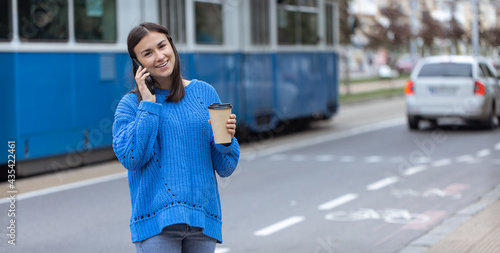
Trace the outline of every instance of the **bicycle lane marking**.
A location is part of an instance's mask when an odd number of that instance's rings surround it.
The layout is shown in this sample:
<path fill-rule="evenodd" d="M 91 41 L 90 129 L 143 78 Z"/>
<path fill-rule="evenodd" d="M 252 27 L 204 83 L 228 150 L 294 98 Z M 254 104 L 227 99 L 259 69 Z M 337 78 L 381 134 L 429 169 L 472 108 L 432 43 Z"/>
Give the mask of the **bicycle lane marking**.
<path fill-rule="evenodd" d="M 431 211 L 427 211 L 422 214 L 423 215 L 427 216 L 429 218 L 427 221 L 418 223 L 413 223 L 407 224 L 404 226 L 398 229 L 394 232 L 388 235 L 370 246 L 369 249 L 375 249 L 380 245 L 392 238 L 392 237 L 401 233 L 402 231 L 407 230 L 424 230 L 436 223 L 447 215 L 447 212 L 440 210 L 429 210 Z"/>
<path fill-rule="evenodd" d="M 425 230 L 436 223 L 447 215 L 447 212 L 442 210 L 430 210 L 423 213 L 423 215 L 425 215 L 430 218 L 426 221 L 421 223 L 411 223 L 406 225 L 401 229 L 404 230 Z"/>
<path fill-rule="evenodd" d="M 383 220 L 384 222 L 398 224 L 406 224 L 423 223 L 427 222 L 431 218 L 423 214 L 413 213 L 406 209 L 394 209 L 388 208 L 384 210 L 376 210 L 369 208 L 361 208 L 357 210 L 348 212 L 346 211 L 339 211 L 330 213 L 325 215 L 325 219 L 333 221 L 346 221 L 375 220 Z"/>

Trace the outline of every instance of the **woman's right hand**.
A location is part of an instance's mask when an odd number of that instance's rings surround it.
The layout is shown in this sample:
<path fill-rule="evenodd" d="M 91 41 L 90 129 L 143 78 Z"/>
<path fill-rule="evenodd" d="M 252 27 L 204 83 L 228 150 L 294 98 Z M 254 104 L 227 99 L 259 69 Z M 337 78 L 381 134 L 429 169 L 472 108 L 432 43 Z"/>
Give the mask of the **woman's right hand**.
<path fill-rule="evenodd" d="M 146 78 L 151 74 L 146 70 L 148 69 L 141 67 L 143 66 L 139 66 L 136 73 L 135 78 L 135 80 L 138 86 L 138 89 L 141 95 L 143 100 L 150 101 L 155 103 L 156 101 L 156 96 L 151 93 L 146 84 Z"/>

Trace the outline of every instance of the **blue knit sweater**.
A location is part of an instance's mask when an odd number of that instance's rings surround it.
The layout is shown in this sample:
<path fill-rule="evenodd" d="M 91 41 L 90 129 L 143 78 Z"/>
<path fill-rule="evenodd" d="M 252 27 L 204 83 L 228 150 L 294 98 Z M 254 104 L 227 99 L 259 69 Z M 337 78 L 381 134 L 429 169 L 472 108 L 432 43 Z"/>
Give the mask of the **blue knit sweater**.
<path fill-rule="evenodd" d="M 170 90 L 155 89 L 157 102 L 144 101 L 138 102 L 136 94 L 130 93 L 124 96 L 117 107 L 113 129 L 113 148 L 118 159 L 128 171 L 128 178 L 132 208 L 130 224 L 132 242 L 142 241 L 160 233 L 165 226 L 181 223 L 203 228 L 205 234 L 222 242 L 220 201 L 215 171 L 223 178 L 232 174 L 238 164 L 240 149 L 235 137 L 229 147 L 214 143 L 207 107 L 212 103 L 220 101 L 215 89 L 207 83 L 193 79 L 185 89 L 185 97 L 178 103 L 164 102 Z"/>

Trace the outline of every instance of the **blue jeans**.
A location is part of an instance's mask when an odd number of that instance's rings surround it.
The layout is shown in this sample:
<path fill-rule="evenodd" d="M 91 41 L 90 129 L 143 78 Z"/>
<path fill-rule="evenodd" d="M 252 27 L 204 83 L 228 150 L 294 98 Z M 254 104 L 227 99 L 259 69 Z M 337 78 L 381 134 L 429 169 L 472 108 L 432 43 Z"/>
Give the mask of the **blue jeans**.
<path fill-rule="evenodd" d="M 140 242 L 135 243 L 137 253 L 210 253 L 214 253 L 216 246 L 216 239 L 209 237 L 202 232 L 202 228 L 196 227 L 192 227 L 186 224 L 175 224 L 170 226 L 165 227 L 160 234 L 157 235 Z"/>

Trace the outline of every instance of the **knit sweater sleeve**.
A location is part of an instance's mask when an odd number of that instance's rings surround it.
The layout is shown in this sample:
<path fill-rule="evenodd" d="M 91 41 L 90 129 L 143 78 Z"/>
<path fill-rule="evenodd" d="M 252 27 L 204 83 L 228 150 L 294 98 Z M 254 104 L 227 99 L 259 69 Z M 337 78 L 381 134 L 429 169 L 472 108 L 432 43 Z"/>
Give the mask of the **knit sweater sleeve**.
<path fill-rule="evenodd" d="M 215 144 L 212 140 L 211 147 L 212 161 L 215 169 L 220 177 L 227 177 L 231 175 L 235 170 L 239 160 L 240 150 L 239 144 L 236 138 L 233 136 L 232 142 L 230 146 L 226 147 L 220 144 Z"/>
<path fill-rule="evenodd" d="M 162 108 L 161 104 L 155 103 L 148 101 L 141 101 L 139 105 L 136 96 L 128 94 L 122 98 L 115 113 L 115 119 L 113 127 L 113 149 L 118 159 L 127 170 L 138 170 L 144 165 L 153 157 L 155 140 L 157 136 L 159 125 L 159 115 Z"/>

